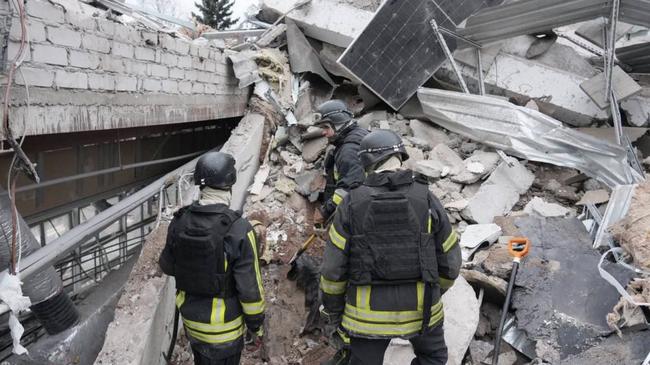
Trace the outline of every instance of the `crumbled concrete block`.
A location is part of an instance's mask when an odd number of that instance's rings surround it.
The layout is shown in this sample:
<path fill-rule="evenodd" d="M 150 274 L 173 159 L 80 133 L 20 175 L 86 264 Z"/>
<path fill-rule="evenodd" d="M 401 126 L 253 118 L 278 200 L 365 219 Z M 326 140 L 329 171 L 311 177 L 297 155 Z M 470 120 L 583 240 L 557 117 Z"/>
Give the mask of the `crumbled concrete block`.
<path fill-rule="evenodd" d="M 415 136 L 426 141 L 430 148 L 434 148 L 440 144 L 449 144 L 449 138 L 443 130 L 436 128 L 433 124 L 415 119 L 410 121 L 409 125 L 413 133 L 413 136 Z"/>
<path fill-rule="evenodd" d="M 28 21 L 28 30 L 27 32 L 28 40 L 32 42 L 44 42 L 46 39 L 46 35 L 45 28 L 44 24 L 35 20 Z M 19 19 L 13 17 L 9 34 L 9 39 L 15 41 L 21 41 L 22 28 Z"/>
<path fill-rule="evenodd" d="M 97 69 L 100 63 L 100 59 L 98 55 L 72 50 L 70 50 L 70 65 L 75 67 L 93 69 Z"/>
<path fill-rule="evenodd" d="M 56 45 L 60 45 L 70 47 L 77 48 L 81 47 L 81 33 L 72 29 L 64 27 L 55 27 L 47 26 L 47 39 L 51 42 Z"/>
<path fill-rule="evenodd" d="M 55 82 L 58 87 L 63 88 L 88 89 L 88 77 L 86 73 L 82 72 L 69 72 L 62 70 L 57 70 L 55 74 Z"/>
<path fill-rule="evenodd" d="M 162 89 L 162 84 L 160 80 L 152 79 L 144 79 L 142 83 L 142 87 L 145 91 L 158 92 Z"/>
<path fill-rule="evenodd" d="M 162 65 L 156 64 L 147 64 L 147 73 L 151 76 L 155 76 L 163 78 L 168 78 L 169 76 L 169 71 L 167 67 Z"/>
<path fill-rule="evenodd" d="M 170 51 L 175 51 L 175 43 L 176 39 L 169 35 L 165 34 L 160 34 L 159 38 L 159 42 L 162 49 Z"/>
<path fill-rule="evenodd" d="M 134 47 L 130 45 L 118 42 L 113 42 L 112 51 L 114 55 L 123 57 L 128 58 L 133 58 L 134 56 Z"/>
<path fill-rule="evenodd" d="M 642 92 L 642 95 L 633 96 L 627 99 L 620 104 L 621 108 L 627 117 L 627 121 L 632 125 L 638 127 L 645 127 L 650 126 L 650 88 L 645 87 Z"/>
<path fill-rule="evenodd" d="M 595 190 L 586 191 L 582 198 L 575 204 L 577 205 L 596 204 L 600 204 L 604 203 L 608 201 L 610 196 L 608 191 L 603 189 Z"/>
<path fill-rule="evenodd" d="M 195 82 L 192 86 L 192 91 L 193 93 L 202 94 L 205 92 L 205 87 L 203 83 Z"/>
<path fill-rule="evenodd" d="M 174 94 L 178 94 L 179 89 L 178 87 L 178 83 L 177 81 L 167 80 L 162 80 L 162 91 L 166 93 Z"/>
<path fill-rule="evenodd" d="M 544 217 L 566 217 L 570 216 L 572 212 L 568 209 L 558 204 L 545 202 L 542 198 L 535 197 L 525 206 L 524 211 L 529 214 L 535 214 Z"/>
<path fill-rule="evenodd" d="M 31 86 L 52 87 L 54 80 L 54 72 L 50 70 L 34 68 L 27 66 L 22 65 L 20 69 L 22 71 L 16 73 L 16 83 L 24 86 L 25 82 Z"/>
<path fill-rule="evenodd" d="M 461 192 L 463 186 L 460 184 L 453 182 L 448 179 L 443 179 L 436 181 L 436 185 L 441 189 L 447 194 L 460 193 L 460 190 Z"/>
<path fill-rule="evenodd" d="M 319 138 L 316 138 L 305 142 L 302 151 L 302 155 L 303 159 L 307 162 L 314 162 L 320 157 L 327 147 L 329 143 L 327 137 L 323 137 Z"/>
<path fill-rule="evenodd" d="M 124 73 L 126 69 L 125 65 L 123 60 L 114 57 L 108 56 L 102 56 L 100 68 L 105 71 L 114 72 L 120 74 Z"/>
<path fill-rule="evenodd" d="M 380 110 L 376 111 L 373 111 L 365 114 L 358 119 L 358 125 L 363 128 L 370 129 L 371 123 L 376 122 L 384 121 L 388 120 L 388 113 L 384 110 Z"/>
<path fill-rule="evenodd" d="M 462 159 L 450 148 L 446 145 L 441 143 L 436 145 L 433 149 L 430 154 L 430 160 L 438 160 L 444 166 L 448 167 L 451 175 L 459 173 L 464 167 L 464 163 Z"/>
<path fill-rule="evenodd" d="M 192 93 L 192 82 L 188 81 L 181 81 L 179 84 L 179 91 L 183 94 L 188 94 Z"/>
<path fill-rule="evenodd" d="M 161 60 L 161 62 L 167 65 L 168 66 L 177 66 L 179 61 L 179 57 L 173 54 L 164 52 L 166 53 L 162 53 Z"/>
<path fill-rule="evenodd" d="M 68 64 L 68 57 L 67 52 L 65 48 L 58 47 L 47 45 L 37 44 L 32 46 L 32 58 L 34 62 L 65 66 Z"/>
<path fill-rule="evenodd" d="M 169 71 L 169 77 L 175 79 L 180 79 L 184 78 L 185 71 L 181 69 L 175 68 L 171 68 Z"/>
<path fill-rule="evenodd" d="M 154 50 L 150 48 L 140 47 L 136 47 L 135 50 L 135 58 L 139 60 L 154 61 L 155 59 L 155 52 Z"/>
<path fill-rule="evenodd" d="M 111 43 L 108 39 L 94 35 L 90 34 L 83 34 L 82 39 L 82 47 L 86 49 L 98 52 L 105 53 L 109 53 L 111 49 Z"/>
<path fill-rule="evenodd" d="M 424 153 L 420 149 L 408 146 L 405 147 L 405 148 L 408 155 L 409 155 L 409 159 L 404 162 L 404 166 L 409 169 L 414 170 L 416 167 L 417 162 L 420 161 L 424 160 Z"/>
<path fill-rule="evenodd" d="M 64 23 L 64 12 L 62 8 L 45 1 L 29 1 L 25 4 L 25 8 L 27 15 L 34 17 L 40 18 L 52 23 Z"/>
<path fill-rule="evenodd" d="M 436 179 L 440 178 L 445 170 L 445 166 L 441 162 L 437 160 L 423 160 L 415 162 L 414 170 L 419 173 L 428 177 Z"/>
<path fill-rule="evenodd" d="M 449 211 L 454 212 L 459 212 L 466 208 L 469 202 L 467 199 L 461 199 L 459 200 L 455 200 L 451 202 L 444 204 L 444 208 Z"/>
<path fill-rule="evenodd" d="M 113 75 L 105 74 L 89 74 L 88 78 L 89 88 L 92 90 L 115 90 L 115 78 Z"/>
<path fill-rule="evenodd" d="M 190 56 L 179 56 L 178 59 L 178 67 L 187 69 L 192 67 L 192 57 Z"/>
<path fill-rule="evenodd" d="M 529 171 L 514 158 L 507 159 L 513 163 L 513 167 L 509 167 L 507 163 L 503 162 L 499 165 L 491 175 L 481 186 L 479 190 L 471 199 L 467 207 L 463 212 L 463 216 L 477 223 L 492 223 L 494 217 L 503 215 L 509 212 L 519 199 L 519 195 L 525 193 L 530 187 L 534 180 L 534 175 Z"/>
<path fill-rule="evenodd" d="M 117 76 L 116 79 L 116 90 L 119 91 L 136 91 L 137 89 L 137 78 L 133 77 L 123 76 Z"/>

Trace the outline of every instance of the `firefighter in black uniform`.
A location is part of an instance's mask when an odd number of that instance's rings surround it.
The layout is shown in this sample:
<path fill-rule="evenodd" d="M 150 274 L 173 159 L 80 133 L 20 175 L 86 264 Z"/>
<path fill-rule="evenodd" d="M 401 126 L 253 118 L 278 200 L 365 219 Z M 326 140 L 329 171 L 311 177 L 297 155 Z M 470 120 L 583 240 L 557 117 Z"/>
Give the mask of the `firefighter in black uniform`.
<path fill-rule="evenodd" d="M 349 335 L 349 359 L 342 359 L 338 364 L 365 365 L 382 364 L 385 351 L 391 339 L 396 337 L 408 339 L 413 345 L 416 356 L 411 365 L 444 365 L 447 360 L 447 350 L 444 340 L 441 294 L 452 286 L 459 273 L 461 262 L 461 254 L 456 235 L 440 202 L 429 191 L 427 181 L 400 166 L 408 157 L 400 137 L 389 129 L 370 132 L 361 142 L 359 155 L 368 175 L 361 186 L 351 190 L 337 209 L 333 223 L 330 227 L 321 272 L 321 288 L 323 296 L 323 313 L 330 322 L 338 326 L 339 333 Z"/>
<path fill-rule="evenodd" d="M 176 304 L 181 314 L 185 330 L 190 342 L 196 365 L 238 365 L 244 342 L 244 335 L 258 342 L 263 333 L 264 310 L 265 304 L 255 234 L 249 222 L 237 212 L 230 209 L 231 187 L 236 181 L 235 159 L 230 155 L 220 152 L 209 152 L 198 160 L 194 174 L 195 184 L 200 186 L 200 200 L 178 211 L 169 226 L 166 244 L 158 263 L 166 275 L 175 276 L 177 289 Z"/>
<path fill-rule="evenodd" d="M 360 141 L 369 133 L 366 129 L 358 127 L 353 115 L 342 100 L 330 100 L 320 105 L 317 111 L 321 119 L 315 125 L 325 129 L 330 142 L 335 146 L 333 154 L 326 158 L 325 167 L 329 183 L 334 186 L 334 191 L 326 191 L 324 204 L 319 212 L 321 217 L 314 220 L 326 221 L 334 212 L 338 204 L 342 201 L 348 190 L 362 183 L 365 177 L 363 168 L 358 155 Z"/>

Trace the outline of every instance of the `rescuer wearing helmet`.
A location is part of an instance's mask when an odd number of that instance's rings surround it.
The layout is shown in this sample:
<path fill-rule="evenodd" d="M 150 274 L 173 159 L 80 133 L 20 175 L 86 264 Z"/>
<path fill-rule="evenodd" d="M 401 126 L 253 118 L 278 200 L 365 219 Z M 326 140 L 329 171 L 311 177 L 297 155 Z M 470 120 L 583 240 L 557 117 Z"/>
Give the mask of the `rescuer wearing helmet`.
<path fill-rule="evenodd" d="M 408 156 L 400 137 L 390 130 L 375 130 L 361 140 L 359 155 L 364 168 L 368 175 L 362 185 L 351 190 L 337 209 L 329 233 L 321 270 L 321 288 L 323 296 L 323 313 L 330 323 L 337 326 L 342 338 L 349 336 L 349 354 L 337 353 L 339 364 L 349 364 L 382 365 L 385 351 L 391 339 L 397 337 L 408 339 L 412 343 L 416 356 L 411 365 L 444 365 L 447 360 L 447 350 L 444 339 L 441 295 L 452 286 L 459 273 L 461 262 L 461 254 L 456 235 L 439 200 L 430 193 L 425 179 L 402 167 L 402 163 Z"/>
<path fill-rule="evenodd" d="M 328 183 L 333 189 L 327 189 L 325 196 L 325 202 L 319 212 L 321 217 L 314 220 L 327 220 L 334 212 L 348 190 L 362 183 L 364 179 L 364 171 L 358 155 L 360 141 L 369 133 L 366 129 L 358 127 L 355 119 L 343 100 L 331 100 L 319 105 L 317 112 L 321 119 L 315 124 L 324 129 L 329 140 L 335 147 L 333 154 L 326 160 L 325 167 L 328 178 Z"/>
<path fill-rule="evenodd" d="M 231 189 L 237 178 L 234 159 L 230 154 L 219 152 L 208 152 L 198 160 L 194 173 L 194 181 L 200 188 L 200 199 L 175 213 L 168 229 L 166 244 L 158 263 L 165 274 L 176 277 L 176 304 L 182 317 L 185 331 L 188 336 L 196 365 L 231 365 L 239 364 L 244 342 L 243 336 L 247 331 L 247 338 L 255 340 L 259 344 L 263 332 L 264 310 L 265 304 L 256 243 L 256 237 L 250 223 L 237 212 L 230 209 Z"/>

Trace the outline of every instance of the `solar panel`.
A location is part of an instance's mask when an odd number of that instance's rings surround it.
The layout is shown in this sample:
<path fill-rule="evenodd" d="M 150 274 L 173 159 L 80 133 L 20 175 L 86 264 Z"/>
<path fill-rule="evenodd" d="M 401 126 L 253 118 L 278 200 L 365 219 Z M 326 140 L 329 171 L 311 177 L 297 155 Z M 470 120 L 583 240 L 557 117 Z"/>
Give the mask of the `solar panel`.
<path fill-rule="evenodd" d="M 395 110 L 401 108 L 423 83 L 427 81 L 446 59 L 443 51 L 439 44 L 430 24 L 431 19 L 435 19 L 439 26 L 448 29 L 455 30 L 457 25 L 480 9 L 500 4 L 503 0 L 427 0 L 386 0 L 363 31 L 346 50 L 339 59 L 340 63 L 359 79 L 371 90 Z M 456 40 L 445 35 L 446 42 L 452 51 L 456 48 Z"/>

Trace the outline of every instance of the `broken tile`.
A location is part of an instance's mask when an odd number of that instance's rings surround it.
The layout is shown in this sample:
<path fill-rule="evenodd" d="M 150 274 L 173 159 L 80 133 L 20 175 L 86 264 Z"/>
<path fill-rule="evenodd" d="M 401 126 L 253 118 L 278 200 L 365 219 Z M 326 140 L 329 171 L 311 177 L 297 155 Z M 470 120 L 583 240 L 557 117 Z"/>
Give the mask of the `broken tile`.
<path fill-rule="evenodd" d="M 572 212 L 571 210 L 562 206 L 558 204 L 545 202 L 542 198 L 535 197 L 525 206 L 524 211 L 529 214 L 535 214 L 544 217 L 566 217 L 571 216 Z"/>
<path fill-rule="evenodd" d="M 465 231 L 462 235 L 460 239 L 460 246 L 467 248 L 474 248 L 481 244 L 485 242 L 489 243 L 493 243 L 498 239 L 502 232 L 500 227 L 495 224 L 474 224 L 468 226 Z"/>

